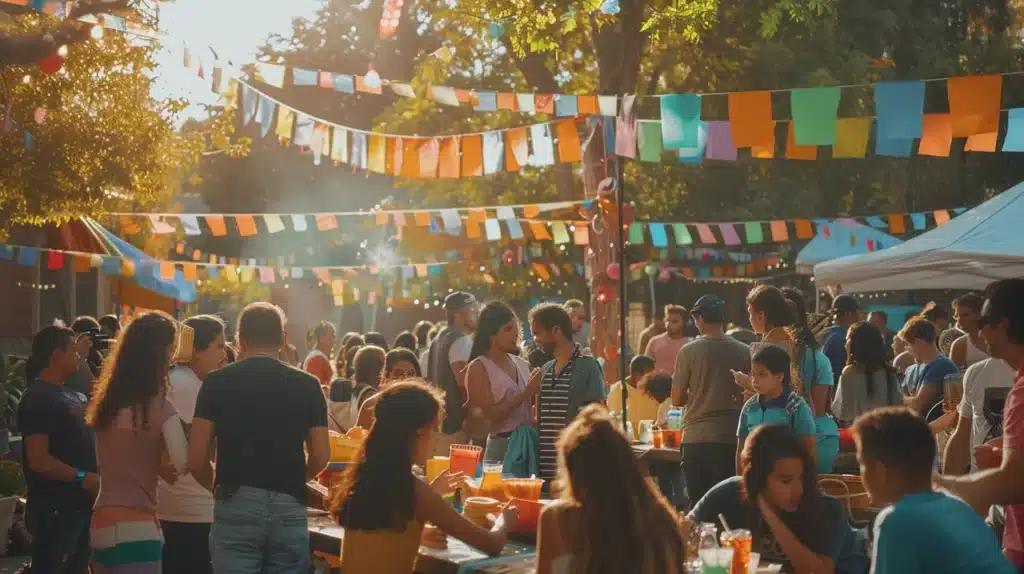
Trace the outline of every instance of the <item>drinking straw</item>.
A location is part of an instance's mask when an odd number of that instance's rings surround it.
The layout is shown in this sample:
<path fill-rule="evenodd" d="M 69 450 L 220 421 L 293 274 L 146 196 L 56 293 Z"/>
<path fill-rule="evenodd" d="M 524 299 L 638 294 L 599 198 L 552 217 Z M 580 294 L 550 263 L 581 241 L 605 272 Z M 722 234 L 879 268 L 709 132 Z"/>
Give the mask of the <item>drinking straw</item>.
<path fill-rule="evenodd" d="M 724 514 L 720 513 L 718 515 L 720 522 L 725 530 L 725 531 L 729 531 L 731 530 L 724 516 Z"/>

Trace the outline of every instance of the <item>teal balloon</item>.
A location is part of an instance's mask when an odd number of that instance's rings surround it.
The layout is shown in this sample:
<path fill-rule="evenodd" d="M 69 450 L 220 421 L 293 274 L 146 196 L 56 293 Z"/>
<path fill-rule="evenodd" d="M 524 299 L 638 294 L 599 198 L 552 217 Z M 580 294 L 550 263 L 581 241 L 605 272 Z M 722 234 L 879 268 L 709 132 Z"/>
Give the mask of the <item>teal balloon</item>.
<path fill-rule="evenodd" d="M 645 273 L 649 276 L 655 276 L 659 274 L 660 270 L 660 266 L 653 264 L 648 264 L 645 268 Z"/>
<path fill-rule="evenodd" d="M 497 39 L 503 36 L 505 31 L 505 27 L 503 23 L 499 22 L 492 22 L 488 27 L 488 35 L 493 39 Z"/>

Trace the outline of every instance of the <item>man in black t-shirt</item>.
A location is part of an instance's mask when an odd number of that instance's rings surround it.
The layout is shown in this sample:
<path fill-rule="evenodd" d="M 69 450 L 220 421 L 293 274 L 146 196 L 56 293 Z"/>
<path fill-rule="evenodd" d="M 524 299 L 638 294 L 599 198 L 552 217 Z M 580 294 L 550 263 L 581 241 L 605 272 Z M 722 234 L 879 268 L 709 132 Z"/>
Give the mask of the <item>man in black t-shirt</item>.
<path fill-rule="evenodd" d="M 189 439 L 189 469 L 199 483 L 213 488 L 216 500 L 211 535 L 211 549 L 213 572 L 307 572 L 309 558 L 305 482 L 319 474 L 330 460 L 330 450 L 327 426 L 327 404 L 316 377 L 280 362 L 278 355 L 286 341 L 283 312 L 267 302 L 247 305 L 238 320 L 240 360 L 208 375 L 199 391 Z M 217 441 L 215 482 L 212 477 L 209 455 L 213 438 Z"/>
<path fill-rule="evenodd" d="M 18 425 L 24 438 L 23 463 L 27 488 L 26 523 L 33 536 L 31 574 L 48 574 L 53 573 L 86 574 L 90 557 L 89 532 L 92 505 L 99 488 L 94 437 L 85 422 L 86 396 L 65 386 L 65 379 L 77 372 L 79 363 L 74 334 L 70 329 L 47 325 L 33 338 L 31 362 L 39 377 L 29 385 L 19 404 Z"/>

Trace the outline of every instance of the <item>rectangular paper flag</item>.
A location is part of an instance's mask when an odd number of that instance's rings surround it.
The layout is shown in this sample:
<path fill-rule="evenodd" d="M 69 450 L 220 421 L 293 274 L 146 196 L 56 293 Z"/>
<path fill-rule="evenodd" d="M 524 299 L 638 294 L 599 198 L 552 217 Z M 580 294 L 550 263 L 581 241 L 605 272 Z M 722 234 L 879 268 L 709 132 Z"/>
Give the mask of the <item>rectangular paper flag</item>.
<path fill-rule="evenodd" d="M 668 150 L 697 147 L 698 131 L 701 114 L 702 99 L 700 95 L 690 94 L 671 94 L 660 97 L 661 125 L 662 131 L 663 147 Z"/>
<path fill-rule="evenodd" d="M 660 162 L 663 150 L 662 141 L 662 128 L 659 121 L 655 120 L 641 120 L 637 122 L 638 128 L 638 140 L 640 161 L 656 163 Z"/>
<path fill-rule="evenodd" d="M 497 131 L 492 132 L 487 132 L 483 134 L 483 150 L 484 174 L 490 175 L 500 172 L 504 169 L 504 158 L 505 154 L 503 136 L 503 132 Z"/>
<path fill-rule="evenodd" d="M 505 153 L 506 171 L 515 172 L 519 171 L 520 167 L 527 164 L 529 156 L 529 146 L 527 136 L 527 128 L 523 127 L 509 129 L 505 133 Z"/>
<path fill-rule="evenodd" d="M 437 103 L 456 107 L 461 104 L 455 94 L 455 89 L 447 86 L 431 86 L 430 89 L 433 99 Z"/>
<path fill-rule="evenodd" d="M 1002 75 L 982 75 L 954 77 L 947 80 L 947 88 L 950 114 L 953 118 L 953 137 L 957 138 L 998 132 L 1001 101 Z"/>
<path fill-rule="evenodd" d="M 679 223 L 673 223 L 673 233 L 675 240 L 677 246 L 688 246 L 693 244 L 693 240 L 685 224 Z"/>
<path fill-rule="evenodd" d="M 708 224 L 703 223 L 699 223 L 694 225 L 697 229 L 700 241 L 705 244 L 716 244 L 717 242 L 713 232 Z"/>
<path fill-rule="evenodd" d="M 556 115 L 560 117 L 574 117 L 578 115 L 578 104 L 576 95 L 559 94 L 555 96 Z"/>
<path fill-rule="evenodd" d="M 731 246 L 740 245 L 741 241 L 733 224 L 731 223 L 719 223 L 719 229 L 722 235 L 724 245 Z"/>
<path fill-rule="evenodd" d="M 502 238 L 500 223 L 497 219 L 487 219 L 485 222 L 485 232 L 488 241 L 497 241 Z"/>
<path fill-rule="evenodd" d="M 530 93 L 520 93 L 516 94 L 516 98 L 519 110 L 524 113 L 534 114 L 536 110 L 534 94 Z"/>
<path fill-rule="evenodd" d="M 770 224 L 770 228 L 773 242 L 783 242 L 788 241 L 789 236 L 786 222 L 782 220 L 773 220 Z"/>
<path fill-rule="evenodd" d="M 273 234 L 284 230 L 285 228 L 284 224 L 279 215 L 269 214 L 263 217 L 265 223 L 269 233 Z"/>
<path fill-rule="evenodd" d="M 836 141 L 836 121 L 841 94 L 840 87 L 820 87 L 791 90 L 791 110 L 795 133 L 795 140 L 798 145 L 833 145 Z"/>
<path fill-rule="evenodd" d="M 747 92 L 737 92 L 728 94 L 729 124 L 734 145 L 738 148 L 748 148 L 754 146 L 763 146 L 774 138 L 774 121 L 772 115 L 771 93 L 767 91 L 751 91 Z"/>
<path fill-rule="evenodd" d="M 202 234 L 201 233 L 197 215 L 183 215 L 179 217 L 182 224 L 185 235 L 193 236 Z"/>
<path fill-rule="evenodd" d="M 697 145 L 692 147 L 685 147 L 678 149 L 677 154 L 679 161 L 683 163 L 694 164 L 698 164 L 702 163 L 704 157 L 707 144 L 708 128 L 708 123 L 700 119 L 697 123 Z"/>
<path fill-rule="evenodd" d="M 570 118 L 556 121 L 556 135 L 558 142 L 559 161 L 562 163 L 572 163 L 582 161 L 582 154 L 580 141 L 575 119 Z"/>
<path fill-rule="evenodd" d="M 918 151 L 918 155 L 940 157 L 949 157 L 953 136 L 953 126 L 952 117 L 948 114 L 927 114 L 923 117 L 922 128 L 922 133 Z"/>
<path fill-rule="evenodd" d="M 456 179 L 460 177 L 460 160 L 459 143 L 458 136 L 440 139 L 439 156 L 439 164 L 438 177 L 446 179 Z"/>
<path fill-rule="evenodd" d="M 554 148 L 550 132 L 550 128 L 549 124 L 535 124 L 530 127 L 530 134 L 533 150 L 533 154 L 531 164 L 536 167 L 552 165 L 555 163 L 554 156 Z"/>
<path fill-rule="evenodd" d="M 333 127 L 333 135 L 331 143 L 331 160 L 340 163 L 349 163 L 348 131 L 340 127 Z"/>
<path fill-rule="evenodd" d="M 910 140 L 921 137 L 923 126 L 922 118 L 925 93 L 925 83 L 921 81 L 901 81 L 899 82 L 882 82 L 875 84 L 874 91 L 877 125 L 876 140 Z"/>
<path fill-rule="evenodd" d="M 661 223 L 649 223 L 648 227 L 651 237 L 651 244 L 655 247 L 663 248 L 668 247 L 668 239 L 665 224 Z"/>
<path fill-rule="evenodd" d="M 721 121 L 710 121 L 708 125 L 707 145 L 706 154 L 707 159 L 730 161 L 735 161 L 737 158 L 737 150 L 734 144 L 731 130 L 729 122 Z"/>
<path fill-rule="evenodd" d="M 620 156 L 632 159 L 636 159 L 637 137 L 637 119 L 634 109 L 633 109 L 636 97 L 635 95 L 628 95 L 623 97 L 622 107 L 619 114 L 616 119 L 615 145 L 615 153 Z"/>
<path fill-rule="evenodd" d="M 618 117 L 618 96 L 598 96 L 598 107 L 600 115 L 608 117 Z"/>
<path fill-rule="evenodd" d="M 757 221 L 744 222 L 744 231 L 746 238 L 746 242 L 749 244 L 758 244 L 763 242 L 763 231 L 761 222 Z"/>
<path fill-rule="evenodd" d="M 1003 152 L 1024 152 L 1024 108 L 1013 108 L 1008 111 L 1008 118 L 1007 129 L 1002 149 Z"/>
<path fill-rule="evenodd" d="M 461 177 L 474 177 L 483 175 L 483 140 L 481 135 L 467 135 L 461 137 Z"/>
<path fill-rule="evenodd" d="M 866 155 L 872 122 L 872 118 L 839 118 L 836 123 L 836 138 L 832 154 L 832 159 L 851 158 L 863 159 Z"/>
<path fill-rule="evenodd" d="M 439 140 L 435 137 L 422 142 L 419 149 L 419 166 L 420 172 L 419 177 L 427 179 L 437 178 L 439 151 Z"/>

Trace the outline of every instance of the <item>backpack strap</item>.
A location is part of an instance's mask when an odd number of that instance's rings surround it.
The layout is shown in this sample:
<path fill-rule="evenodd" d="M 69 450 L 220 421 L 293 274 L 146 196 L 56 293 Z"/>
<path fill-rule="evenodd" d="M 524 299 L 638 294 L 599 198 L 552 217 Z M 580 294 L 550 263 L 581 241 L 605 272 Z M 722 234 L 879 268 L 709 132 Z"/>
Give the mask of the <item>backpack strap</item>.
<path fill-rule="evenodd" d="M 796 429 L 796 423 L 795 418 L 796 414 L 799 409 L 800 396 L 793 392 L 791 392 L 787 400 L 785 410 L 789 416 L 790 420 L 791 428 Z"/>

